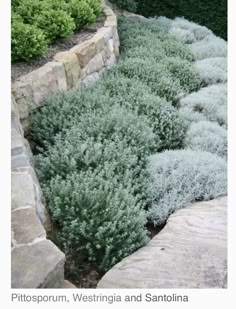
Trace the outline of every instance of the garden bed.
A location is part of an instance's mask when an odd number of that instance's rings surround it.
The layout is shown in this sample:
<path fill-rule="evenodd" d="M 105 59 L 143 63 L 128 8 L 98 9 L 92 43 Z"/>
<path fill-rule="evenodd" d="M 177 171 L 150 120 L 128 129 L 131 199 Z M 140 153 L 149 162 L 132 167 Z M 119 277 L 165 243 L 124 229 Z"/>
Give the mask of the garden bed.
<path fill-rule="evenodd" d="M 12 63 L 11 68 L 11 78 L 13 83 L 16 80 L 21 76 L 29 73 L 39 68 L 48 62 L 52 61 L 56 53 L 70 50 L 74 46 L 87 40 L 92 38 L 97 31 L 99 29 L 103 27 L 106 19 L 106 16 L 102 13 L 97 19 L 96 23 L 91 25 L 86 26 L 82 29 L 74 33 L 71 37 L 64 39 L 58 39 L 56 43 L 50 46 L 49 47 L 46 55 L 38 59 L 32 60 L 28 62 L 16 62 Z"/>
<path fill-rule="evenodd" d="M 49 97 L 43 102 L 45 106 L 30 115 L 30 137 L 38 147 L 35 157 L 35 166 L 53 222 L 59 227 L 55 241 L 69 258 L 68 273 L 73 269 L 79 274 L 84 274 L 82 279 L 74 279 L 74 283 L 80 286 L 93 286 L 100 275 L 109 269 L 123 258 L 143 246 L 151 239 L 146 225 L 157 227 L 164 224 L 170 215 L 176 210 L 184 207 L 192 202 L 212 199 L 227 193 L 227 123 L 226 68 L 227 46 L 225 42 L 217 37 L 208 29 L 182 19 L 171 20 L 164 18 L 140 21 L 121 17 L 119 24 L 119 32 L 121 43 L 121 55 L 119 63 L 98 82 L 90 88 L 60 93 Z M 202 60 L 208 64 L 207 69 L 202 64 Z M 216 99 L 216 91 L 222 94 Z"/>

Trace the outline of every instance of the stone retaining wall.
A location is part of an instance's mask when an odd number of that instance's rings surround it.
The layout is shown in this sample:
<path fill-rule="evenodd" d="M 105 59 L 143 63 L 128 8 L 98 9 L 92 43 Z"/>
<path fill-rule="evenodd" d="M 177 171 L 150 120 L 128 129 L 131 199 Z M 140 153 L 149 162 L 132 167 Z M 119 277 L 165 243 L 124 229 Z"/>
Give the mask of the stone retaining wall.
<path fill-rule="evenodd" d="M 67 287 L 64 282 L 64 266 L 65 256 L 51 241 L 46 238 L 46 231 L 49 220 L 42 193 L 32 163 L 32 154 L 28 142 L 24 137 L 24 128 L 27 124 L 27 118 L 32 111 L 42 105 L 43 99 L 52 94 L 60 91 L 88 86 L 95 82 L 105 70 L 113 65 L 119 55 L 119 39 L 117 31 L 117 19 L 111 8 L 103 2 L 103 11 L 106 17 L 104 26 L 97 31 L 93 38 L 75 46 L 69 51 L 57 53 L 54 57 L 54 61 L 48 63 L 36 70 L 19 78 L 12 86 L 11 145 L 11 156 L 12 160 L 11 167 L 12 223 L 12 239 L 11 243 L 12 249 L 12 288 L 62 288 Z"/>
<path fill-rule="evenodd" d="M 53 93 L 60 91 L 87 86 L 96 81 L 106 68 L 110 68 L 115 62 L 119 54 L 119 39 L 117 29 L 117 18 L 110 7 L 103 2 L 103 11 L 106 17 L 104 27 L 99 29 L 92 39 L 83 42 L 75 46 L 68 51 L 58 53 L 54 56 L 54 60 L 34 71 L 21 77 L 12 84 L 12 93 L 15 99 L 21 120 L 25 120 L 29 116 L 30 112 L 41 105 L 44 98 Z"/>

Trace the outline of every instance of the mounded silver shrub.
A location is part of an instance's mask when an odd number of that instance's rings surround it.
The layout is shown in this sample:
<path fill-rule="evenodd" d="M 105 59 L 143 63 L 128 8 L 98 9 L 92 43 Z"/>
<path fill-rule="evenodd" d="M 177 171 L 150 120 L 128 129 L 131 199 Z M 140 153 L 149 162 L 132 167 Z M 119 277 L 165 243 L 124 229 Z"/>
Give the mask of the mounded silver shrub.
<path fill-rule="evenodd" d="M 142 207 L 130 190 L 129 185 L 123 186 L 110 166 L 94 171 L 88 170 L 78 173 L 68 174 L 64 180 L 59 176 L 51 179 L 50 184 L 43 190 L 47 199 L 47 204 L 53 220 L 61 227 L 57 234 L 57 243 L 68 255 L 73 254 L 80 258 L 80 263 L 96 265 L 99 270 L 106 271 L 123 258 L 136 250 L 147 242 L 147 232 L 145 228 L 146 218 L 146 214 Z"/>
<path fill-rule="evenodd" d="M 215 122 L 224 127 L 227 127 L 227 84 L 219 84 L 215 85 L 211 85 L 207 87 L 202 88 L 198 91 L 190 94 L 184 98 L 180 99 L 180 108 L 179 110 L 181 115 L 188 123 L 202 121 L 207 120 Z"/>
<path fill-rule="evenodd" d="M 199 121 L 201 122 L 194 123 L 190 126 L 187 132 L 186 137 L 186 147 L 196 151 L 203 151 L 210 152 L 223 158 L 227 159 L 227 131 L 216 123 L 214 123 L 207 121 Z"/>
<path fill-rule="evenodd" d="M 194 67 L 205 84 L 209 85 L 210 84 L 223 83 L 227 82 L 227 58 L 223 57 L 216 57 L 212 58 L 208 58 L 201 60 L 195 62 Z"/>
<path fill-rule="evenodd" d="M 178 209 L 188 206 L 191 202 L 209 200 L 227 194 L 227 164 L 225 160 L 217 156 L 207 152 L 194 151 L 190 150 L 176 150 L 174 151 L 167 151 L 150 156 L 148 167 L 149 178 L 148 183 L 148 192 L 151 203 L 149 211 L 149 220 L 156 225 L 163 224 L 167 219 L 171 213 Z"/>

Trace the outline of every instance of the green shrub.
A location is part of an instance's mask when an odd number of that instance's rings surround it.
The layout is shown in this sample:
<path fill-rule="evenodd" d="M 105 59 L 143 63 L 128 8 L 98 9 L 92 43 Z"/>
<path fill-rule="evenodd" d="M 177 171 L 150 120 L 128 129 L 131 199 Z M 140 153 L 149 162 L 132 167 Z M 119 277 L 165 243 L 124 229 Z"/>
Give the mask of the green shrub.
<path fill-rule="evenodd" d="M 20 17 L 15 14 L 12 15 L 11 32 L 12 39 L 11 42 L 11 49 L 12 61 L 22 61 L 20 60 L 28 61 L 34 58 L 42 56 L 47 50 L 47 42 L 43 31 L 37 28 L 34 25 L 24 24 Z"/>
<path fill-rule="evenodd" d="M 96 20 L 96 15 L 93 9 L 93 8 L 88 1 L 84 0 L 68 0 L 69 9 L 70 13 L 74 20 L 76 25 L 76 28 L 79 29 L 85 25 L 87 24 L 94 23 Z"/>
<path fill-rule="evenodd" d="M 145 228 L 146 218 L 145 212 L 135 198 L 129 191 L 129 185 L 125 188 L 120 184 L 116 176 L 112 171 L 111 166 L 98 172 L 94 172 L 88 171 L 70 175 L 64 180 L 59 177 L 54 178 L 50 183 L 49 187 L 45 188 L 44 192 L 48 202 L 48 207 L 52 214 L 52 219 L 60 225 L 60 232 L 57 234 L 59 246 L 67 253 L 71 253 L 79 255 L 81 264 L 85 262 L 96 265 L 101 271 L 106 271 L 123 258 L 131 253 L 147 242 L 147 233 Z"/>
<path fill-rule="evenodd" d="M 105 165 L 106 162 L 112 162 L 113 166 L 117 175 L 123 175 L 126 169 L 135 171 L 135 174 L 138 178 L 138 171 L 145 165 L 147 156 L 158 147 L 157 140 L 148 124 L 147 119 L 143 116 L 141 117 L 129 112 L 125 109 L 118 107 L 114 107 L 109 111 L 100 111 L 93 113 L 84 114 L 76 120 L 77 125 L 66 132 L 64 136 L 59 134 L 55 139 L 55 144 L 49 147 L 43 156 L 39 155 L 36 166 L 38 170 L 39 177 L 42 182 L 56 175 L 64 176 L 68 173 L 90 168 L 96 168 L 101 164 Z"/>
<path fill-rule="evenodd" d="M 34 24 L 39 28 L 43 30 L 49 42 L 53 42 L 58 38 L 65 38 L 69 36 L 73 33 L 73 31 L 75 28 L 75 24 L 73 18 L 69 16 L 66 12 L 62 10 L 46 9 L 42 11 L 40 15 L 36 15 L 34 18 Z"/>
<path fill-rule="evenodd" d="M 210 152 L 223 158 L 227 158 L 227 131 L 216 123 L 214 123 L 207 121 L 199 121 L 201 122 L 194 123 L 190 126 L 186 136 L 186 140 L 185 142 L 187 147 L 193 150 L 200 151 L 205 151 Z"/>
<path fill-rule="evenodd" d="M 96 16 L 100 16 L 99 15 L 101 12 L 101 0 L 86 0 L 87 2 L 93 10 L 93 12 Z"/>
<path fill-rule="evenodd" d="M 175 102 L 178 98 L 184 94 L 183 88 L 182 88 L 178 79 L 173 79 L 171 74 L 167 71 L 164 70 L 162 65 L 155 62 L 154 60 L 133 58 L 129 58 L 122 61 L 120 61 L 116 68 L 118 72 L 130 78 L 137 78 L 150 87 L 154 93 L 161 97 L 165 98 L 169 101 Z"/>
<path fill-rule="evenodd" d="M 203 152 L 188 150 L 177 150 L 173 151 L 167 151 L 157 154 L 151 156 L 148 167 L 149 176 L 148 187 L 148 191 L 151 202 L 151 205 L 149 211 L 149 220 L 157 225 L 162 224 L 167 220 L 168 216 L 176 210 L 187 206 L 192 202 L 214 199 L 219 196 L 227 194 L 227 165 L 225 160 L 217 156 L 207 152 Z"/>
<path fill-rule="evenodd" d="M 32 24 L 35 16 L 40 15 L 40 14 L 43 9 L 43 2 L 38 0 L 20 0 L 22 1 L 18 1 L 18 5 L 15 8 L 15 12 L 22 17 L 23 21 L 26 23 Z"/>

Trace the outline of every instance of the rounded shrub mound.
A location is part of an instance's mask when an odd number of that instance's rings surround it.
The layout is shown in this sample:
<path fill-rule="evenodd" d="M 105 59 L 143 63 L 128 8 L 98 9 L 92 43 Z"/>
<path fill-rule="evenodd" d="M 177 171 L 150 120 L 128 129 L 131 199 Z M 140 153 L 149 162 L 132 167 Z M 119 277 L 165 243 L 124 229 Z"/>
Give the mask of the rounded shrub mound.
<path fill-rule="evenodd" d="M 60 230 L 57 236 L 58 245 L 68 254 L 76 254 L 80 259 L 80 263 L 85 263 L 96 265 L 99 270 L 106 271 L 123 258 L 131 253 L 146 243 L 147 239 L 147 232 L 144 227 L 146 222 L 146 214 L 132 193 L 130 193 L 128 187 L 124 188 L 119 182 L 115 173 L 112 172 L 112 165 L 99 171 L 93 172 L 89 170 L 75 174 L 70 174 L 63 180 L 58 176 L 52 179 L 49 185 L 45 190 L 48 207 L 52 215 L 53 220 L 60 226 Z"/>
<path fill-rule="evenodd" d="M 149 158 L 148 173 L 149 171 L 148 191 L 151 202 L 151 205 L 149 211 L 149 220 L 156 225 L 163 224 L 167 219 L 171 213 L 178 209 L 185 207 L 191 202 L 207 200 L 213 199 L 219 196 L 227 194 L 227 164 L 225 160 L 217 156 L 207 152 L 194 151 L 190 150 L 176 150 L 174 151 L 165 151 L 165 152 L 153 155 Z"/>
<path fill-rule="evenodd" d="M 34 19 L 34 23 L 38 28 L 43 30 L 49 42 L 52 43 L 58 38 L 65 38 L 69 36 L 73 33 L 73 31 L 75 28 L 75 24 L 73 18 L 68 15 L 65 11 L 61 10 L 48 9 L 47 11 L 46 9 L 42 11 L 40 15 L 36 15 Z"/>
<path fill-rule="evenodd" d="M 193 150 L 200 151 L 205 151 L 210 152 L 219 156 L 223 158 L 227 158 L 227 131 L 216 123 L 214 123 L 207 121 L 200 121 L 200 122 L 192 124 L 187 132 L 186 139 L 186 146 Z"/>
<path fill-rule="evenodd" d="M 25 24 L 20 17 L 13 14 L 12 18 L 11 29 L 12 38 L 11 43 L 11 49 L 12 61 L 24 60 L 27 61 L 33 58 L 39 57 L 45 54 L 47 50 L 47 41 L 44 32 L 33 25 Z"/>
<path fill-rule="evenodd" d="M 216 85 L 211 85 L 207 87 L 202 88 L 198 91 L 190 94 L 184 98 L 180 99 L 180 113 L 188 123 L 201 121 L 203 120 L 207 120 L 211 121 L 216 122 L 220 125 L 226 127 L 227 125 L 227 84 L 218 84 Z"/>

